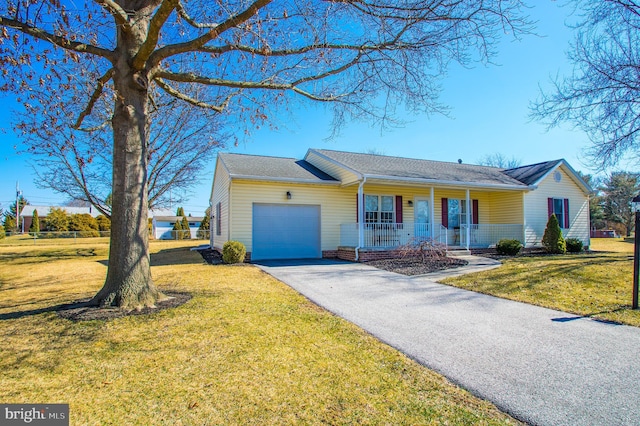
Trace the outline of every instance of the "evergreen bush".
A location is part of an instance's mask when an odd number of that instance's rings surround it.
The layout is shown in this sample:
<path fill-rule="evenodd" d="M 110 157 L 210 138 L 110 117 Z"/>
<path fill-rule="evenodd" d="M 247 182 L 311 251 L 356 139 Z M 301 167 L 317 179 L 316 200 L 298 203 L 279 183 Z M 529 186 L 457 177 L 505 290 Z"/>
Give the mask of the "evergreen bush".
<path fill-rule="evenodd" d="M 177 209 L 176 216 L 183 216 L 185 215 L 183 207 L 178 207 Z"/>
<path fill-rule="evenodd" d="M 181 220 L 176 220 L 175 224 L 174 224 L 172 233 L 173 237 L 175 240 L 179 240 L 183 239 L 183 230 Z"/>
<path fill-rule="evenodd" d="M 69 231 L 73 231 L 77 232 L 77 236 L 85 238 L 90 237 L 98 237 L 100 236 L 98 224 L 97 220 L 89 214 L 85 213 L 86 214 L 76 214 L 72 215 L 69 219 Z"/>
<path fill-rule="evenodd" d="M 496 245 L 496 250 L 498 254 L 503 255 L 514 256 L 518 254 L 523 247 L 522 243 L 520 241 L 513 239 L 501 239 Z"/>
<path fill-rule="evenodd" d="M 14 217 L 8 214 L 5 217 L 4 223 L 4 227 L 6 235 L 10 235 L 13 233 L 17 232 L 17 230 L 16 221 Z"/>
<path fill-rule="evenodd" d="M 188 218 L 183 216 L 181 223 L 183 238 L 184 239 L 191 239 L 191 233 Z"/>
<path fill-rule="evenodd" d="M 224 263 L 229 264 L 240 263 L 244 262 L 246 254 L 246 247 L 241 243 L 237 241 L 228 241 L 223 245 L 223 249 L 222 258 Z"/>
<path fill-rule="evenodd" d="M 111 227 L 111 223 L 110 219 L 103 215 L 100 215 L 96 217 L 96 221 L 98 225 L 98 230 L 101 232 L 106 232 L 110 231 Z"/>
<path fill-rule="evenodd" d="M 209 239 L 210 237 L 210 222 L 208 214 L 206 214 L 201 222 L 196 234 L 197 238 L 200 239 Z"/>
<path fill-rule="evenodd" d="M 32 221 L 28 231 L 30 235 L 35 237 L 39 236 L 40 228 L 40 222 L 37 209 L 34 209 L 32 213 Z"/>
<path fill-rule="evenodd" d="M 0 225 L 0 239 L 4 239 L 6 237 L 5 233 L 5 229 L 3 225 L 1 223 Z"/>
<path fill-rule="evenodd" d="M 559 223 L 554 213 L 549 217 L 542 240 L 542 245 L 548 253 L 557 254 L 562 254 L 566 253 L 566 245 Z"/>
<path fill-rule="evenodd" d="M 566 244 L 566 248 L 567 252 L 574 253 L 579 253 L 583 251 L 583 249 L 584 245 L 582 241 L 576 238 L 569 238 L 565 241 Z"/>

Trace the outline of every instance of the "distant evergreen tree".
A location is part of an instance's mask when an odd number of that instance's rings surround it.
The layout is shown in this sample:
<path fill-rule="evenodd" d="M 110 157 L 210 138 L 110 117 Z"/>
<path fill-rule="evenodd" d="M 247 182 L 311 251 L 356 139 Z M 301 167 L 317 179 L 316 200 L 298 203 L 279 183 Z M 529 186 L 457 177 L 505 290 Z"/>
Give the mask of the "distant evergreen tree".
<path fill-rule="evenodd" d="M 181 225 L 183 229 L 183 239 L 191 239 L 191 234 L 188 218 L 183 216 L 181 223 Z"/>
<path fill-rule="evenodd" d="M 96 219 L 89 214 L 85 213 L 86 214 L 76 214 L 72 215 L 69 219 L 69 231 L 74 231 L 78 232 L 78 236 L 85 238 L 90 237 L 96 237 L 100 236 L 98 229 L 99 229 L 98 223 Z"/>
<path fill-rule="evenodd" d="M 4 225 L 5 233 L 8 235 L 17 232 L 16 222 L 15 217 L 9 214 L 5 215 Z"/>
<path fill-rule="evenodd" d="M 181 220 L 176 220 L 176 221 L 173 227 L 173 232 L 172 232 L 174 239 L 179 240 L 183 239 L 183 230 L 181 222 Z"/>
<path fill-rule="evenodd" d="M 29 234 L 32 236 L 37 237 L 40 231 L 40 222 L 37 209 L 34 209 L 32 215 L 32 220 L 31 224 L 29 228 Z"/>
<path fill-rule="evenodd" d="M 209 239 L 210 237 L 210 223 L 209 216 L 210 215 L 206 214 L 201 222 L 197 232 L 197 238 L 202 239 Z"/>
<path fill-rule="evenodd" d="M 101 232 L 106 232 L 110 231 L 111 227 L 111 223 L 110 219 L 103 215 L 99 215 L 96 217 L 96 221 L 98 224 L 98 230 Z"/>
<path fill-rule="evenodd" d="M 561 254 L 566 253 L 566 245 L 559 223 L 555 214 L 553 214 L 549 217 L 542 240 L 542 245 L 548 253 Z"/>
<path fill-rule="evenodd" d="M 44 220 L 44 226 L 46 231 L 53 232 L 61 232 L 68 231 L 69 223 L 69 218 L 66 211 L 60 208 L 52 208 Z"/>
<path fill-rule="evenodd" d="M 0 225 L 0 239 L 4 239 L 6 237 L 5 233 L 5 229 L 3 225 L 1 223 Z"/>
<path fill-rule="evenodd" d="M 178 207 L 176 214 L 176 216 L 185 216 L 184 210 L 183 207 Z"/>

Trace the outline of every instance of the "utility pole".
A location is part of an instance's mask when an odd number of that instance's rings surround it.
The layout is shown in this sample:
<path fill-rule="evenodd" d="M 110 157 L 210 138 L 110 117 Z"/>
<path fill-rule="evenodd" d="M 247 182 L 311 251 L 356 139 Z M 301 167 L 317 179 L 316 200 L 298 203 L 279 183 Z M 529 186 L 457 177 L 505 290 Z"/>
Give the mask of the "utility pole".
<path fill-rule="evenodd" d="M 17 180 L 16 185 L 16 228 L 19 232 L 21 230 L 20 217 L 20 213 L 19 198 L 21 194 L 21 192 L 19 189 L 19 183 Z M 23 228 L 22 230 L 22 234 L 24 232 Z"/>

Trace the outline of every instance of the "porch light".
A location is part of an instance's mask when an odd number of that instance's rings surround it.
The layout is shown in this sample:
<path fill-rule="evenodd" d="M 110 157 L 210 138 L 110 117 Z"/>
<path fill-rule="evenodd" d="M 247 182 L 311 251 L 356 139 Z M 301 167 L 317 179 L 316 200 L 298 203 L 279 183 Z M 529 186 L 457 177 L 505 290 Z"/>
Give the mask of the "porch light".
<path fill-rule="evenodd" d="M 290 191 L 287 191 L 286 193 L 286 197 L 289 201 L 292 197 L 292 195 Z"/>
<path fill-rule="evenodd" d="M 634 261 L 633 284 L 633 296 L 632 309 L 638 309 L 638 297 L 639 283 L 640 261 L 640 240 L 638 234 L 638 230 L 640 226 L 640 193 L 631 200 L 631 206 L 632 210 L 635 214 L 635 222 L 634 245 Z"/>
<path fill-rule="evenodd" d="M 411 207 L 413 206 L 413 202 L 412 200 L 408 200 L 408 206 Z"/>

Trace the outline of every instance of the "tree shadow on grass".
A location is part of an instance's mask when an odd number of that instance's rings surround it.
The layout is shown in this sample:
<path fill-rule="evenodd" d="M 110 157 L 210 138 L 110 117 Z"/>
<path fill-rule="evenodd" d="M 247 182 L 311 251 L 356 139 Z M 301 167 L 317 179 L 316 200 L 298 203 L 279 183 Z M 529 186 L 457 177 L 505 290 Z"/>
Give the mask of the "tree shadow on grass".
<path fill-rule="evenodd" d="M 150 255 L 150 266 L 160 266 L 181 265 L 192 264 L 196 265 L 204 262 L 201 256 L 198 256 L 197 253 L 191 252 L 190 248 L 185 247 L 183 248 L 177 248 L 165 249 Z M 98 262 L 107 267 L 109 263 L 108 260 L 99 260 Z"/>
<path fill-rule="evenodd" d="M 177 307 L 189 301 L 192 297 L 190 293 L 174 292 L 164 292 L 166 298 L 157 302 L 155 307 L 147 307 L 137 310 L 126 310 L 118 308 L 103 307 L 99 307 L 91 303 L 91 299 L 86 299 L 65 304 L 59 304 L 42 308 L 23 311 L 18 311 L 0 314 L 0 321 L 27 317 L 49 312 L 55 312 L 61 317 L 72 321 L 109 320 L 134 315 L 142 315 L 154 313 L 162 310 Z"/>

